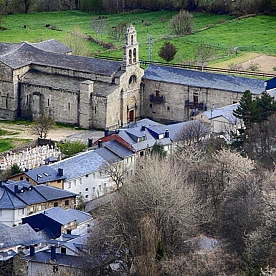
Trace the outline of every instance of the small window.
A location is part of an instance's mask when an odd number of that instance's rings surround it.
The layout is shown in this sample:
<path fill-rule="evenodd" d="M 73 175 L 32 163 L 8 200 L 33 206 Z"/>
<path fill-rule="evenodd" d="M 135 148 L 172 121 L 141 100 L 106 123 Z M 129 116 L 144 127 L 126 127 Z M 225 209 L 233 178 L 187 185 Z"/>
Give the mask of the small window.
<path fill-rule="evenodd" d="M 61 252 L 62 254 L 66 254 L 66 248 L 65 247 L 61 247 Z"/>
<path fill-rule="evenodd" d="M 58 202 L 54 202 L 54 207 L 58 207 Z"/>
<path fill-rule="evenodd" d="M 89 174 L 86 174 L 86 177 L 89 177 Z"/>
<path fill-rule="evenodd" d="M 61 180 L 58 180 L 57 183 L 61 183 Z"/>
<path fill-rule="evenodd" d="M 50 104 L 50 99 L 48 97 L 47 104 L 48 108 Z"/>
<path fill-rule="evenodd" d="M 29 178 L 27 176 L 26 180 L 29 182 Z"/>
<path fill-rule="evenodd" d="M 68 182 L 68 188 L 71 188 L 71 182 Z"/>
<path fill-rule="evenodd" d="M 141 157 L 144 156 L 144 151 L 141 151 L 140 154 Z"/>
<path fill-rule="evenodd" d="M 41 211 L 42 210 L 42 206 L 40 206 L 42 205 L 38 206 L 38 211 Z"/>
<path fill-rule="evenodd" d="M 89 189 L 87 188 L 85 190 L 87 193 Z"/>
<path fill-rule="evenodd" d="M 170 111 L 170 107 L 168 105 L 167 107 L 167 111 Z"/>
<path fill-rule="evenodd" d="M 65 200 L 65 206 L 69 206 L 69 200 Z"/>
<path fill-rule="evenodd" d="M 20 208 L 19 210 L 18 208 L 18 213 L 19 215 L 23 215 L 24 213 L 24 208 Z"/>
<path fill-rule="evenodd" d="M 87 200 L 88 196 L 88 195 L 86 195 L 85 197 Z"/>
<path fill-rule="evenodd" d="M 150 104 L 150 108 L 152 108 L 152 104 Z"/>
<path fill-rule="evenodd" d="M 23 176 L 20 176 L 20 180 L 23 180 Z"/>
<path fill-rule="evenodd" d="M 70 102 L 68 102 L 68 110 L 70 110 L 71 106 L 70 107 Z"/>
<path fill-rule="evenodd" d="M 102 187 L 103 186 L 99 185 L 99 191 L 102 191 Z"/>

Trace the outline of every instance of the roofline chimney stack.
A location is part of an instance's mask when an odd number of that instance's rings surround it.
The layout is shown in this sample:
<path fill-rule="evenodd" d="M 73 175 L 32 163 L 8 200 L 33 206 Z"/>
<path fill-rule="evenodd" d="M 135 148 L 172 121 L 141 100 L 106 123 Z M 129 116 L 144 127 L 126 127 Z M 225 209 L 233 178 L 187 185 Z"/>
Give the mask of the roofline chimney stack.
<path fill-rule="evenodd" d="M 56 258 L 56 246 L 52 245 L 51 248 L 51 260 L 55 260 Z"/>
<path fill-rule="evenodd" d="M 34 244 L 31 244 L 30 247 L 30 256 L 34 256 L 35 254 L 35 248 Z"/>
<path fill-rule="evenodd" d="M 165 131 L 165 138 L 169 138 L 169 130 L 167 128 Z"/>
<path fill-rule="evenodd" d="M 57 175 L 59 176 L 63 176 L 63 169 L 62 168 L 58 168 L 58 172 Z"/>
<path fill-rule="evenodd" d="M 102 148 L 102 140 L 98 140 L 98 147 L 101 148 Z"/>

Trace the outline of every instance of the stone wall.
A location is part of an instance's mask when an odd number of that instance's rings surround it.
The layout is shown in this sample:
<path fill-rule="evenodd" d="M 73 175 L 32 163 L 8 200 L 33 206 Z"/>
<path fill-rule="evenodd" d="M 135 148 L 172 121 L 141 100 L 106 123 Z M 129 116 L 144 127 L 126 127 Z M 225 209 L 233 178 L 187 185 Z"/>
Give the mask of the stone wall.
<path fill-rule="evenodd" d="M 174 84 L 165 82 L 160 82 L 148 80 L 144 80 L 144 88 L 141 90 L 142 94 L 144 116 L 152 118 L 153 120 L 165 122 L 175 122 L 186 121 L 191 118 L 191 113 L 195 107 L 191 103 L 194 103 L 194 96 L 196 96 L 199 103 L 203 103 L 203 106 L 210 110 L 213 106 L 216 108 L 221 107 L 235 103 L 239 101 L 243 94 L 243 93 L 234 92 L 221 89 L 222 90 L 197 87 L 193 87 L 185 85 Z M 156 98 L 156 91 L 159 91 L 160 100 L 162 96 L 164 100 L 156 101 L 151 101 L 150 98 L 152 94 Z M 198 107 L 199 113 L 205 111 L 205 110 Z M 190 106 L 185 105 L 187 100 L 189 100 Z"/>

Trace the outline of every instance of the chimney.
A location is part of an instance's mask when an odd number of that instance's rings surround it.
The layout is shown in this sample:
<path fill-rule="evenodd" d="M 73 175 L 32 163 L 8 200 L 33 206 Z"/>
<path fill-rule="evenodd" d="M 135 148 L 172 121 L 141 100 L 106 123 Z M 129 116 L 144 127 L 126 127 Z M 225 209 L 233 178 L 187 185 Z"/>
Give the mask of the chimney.
<path fill-rule="evenodd" d="M 93 138 L 88 138 L 88 148 L 89 148 L 93 146 Z"/>
<path fill-rule="evenodd" d="M 15 193 L 19 193 L 18 185 L 16 185 L 18 184 L 14 185 L 14 191 Z"/>
<path fill-rule="evenodd" d="M 51 260 L 55 260 L 56 258 L 56 248 L 53 244 L 51 247 Z"/>
<path fill-rule="evenodd" d="M 35 248 L 34 244 L 31 244 L 30 247 L 30 256 L 34 256 L 35 254 Z"/>
<path fill-rule="evenodd" d="M 102 140 L 98 140 L 98 147 L 101 148 L 102 146 Z"/>
<path fill-rule="evenodd" d="M 105 130 L 104 133 L 104 135 L 105 137 L 109 135 L 109 133 L 110 135 L 109 130 Z"/>
<path fill-rule="evenodd" d="M 63 176 L 63 169 L 62 168 L 58 168 L 58 172 L 57 175 L 59 176 Z"/>
<path fill-rule="evenodd" d="M 167 128 L 165 131 L 165 138 L 169 138 L 169 130 Z"/>
<path fill-rule="evenodd" d="M 143 125 L 142 124 L 141 131 L 145 131 L 146 127 L 147 126 Z"/>

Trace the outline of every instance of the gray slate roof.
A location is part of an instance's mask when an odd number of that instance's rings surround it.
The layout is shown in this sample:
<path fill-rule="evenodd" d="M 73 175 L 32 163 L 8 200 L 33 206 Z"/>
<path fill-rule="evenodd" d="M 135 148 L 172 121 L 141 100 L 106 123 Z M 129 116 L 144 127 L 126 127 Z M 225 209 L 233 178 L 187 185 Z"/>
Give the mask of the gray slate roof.
<path fill-rule="evenodd" d="M 77 194 L 50 186 L 41 185 L 37 186 L 32 186 L 28 181 L 24 180 L 16 182 L 10 180 L 0 186 L 0 209 L 13 209 L 24 208 L 30 205 L 49 201 L 54 200 L 67 198 L 72 197 L 76 197 Z"/>
<path fill-rule="evenodd" d="M 56 264 L 60 265 L 73 267 L 78 268 L 82 268 L 83 266 L 83 264 L 82 257 L 69 255 L 64 254 L 56 253 Z M 51 254 L 50 252 L 40 251 L 41 252 L 36 252 L 34 256 L 26 256 L 22 258 L 24 259 L 33 262 L 43 263 L 50 264 L 52 265 L 53 261 L 51 259 Z"/>
<path fill-rule="evenodd" d="M 121 158 L 125 158 L 134 154 L 132 151 L 122 145 L 117 141 L 116 140 L 112 140 L 112 141 L 105 142 L 104 145 L 105 147 L 119 155 Z M 120 161 L 119 159 L 118 157 L 118 161 Z"/>
<path fill-rule="evenodd" d="M 44 216 L 48 217 L 62 225 L 64 225 L 77 219 L 74 215 L 73 213 L 67 212 L 67 210 L 65 210 L 57 206 L 58 207 L 55 207 L 44 210 L 34 213 L 27 217 L 34 216 L 35 216 L 43 214 Z"/>
<path fill-rule="evenodd" d="M 32 179 L 39 184 L 41 184 L 58 180 L 62 180 L 66 178 L 63 176 L 58 175 L 57 170 L 54 169 L 46 165 L 45 165 L 29 170 L 26 172 L 25 173 L 28 177 Z"/>
<path fill-rule="evenodd" d="M 212 110 L 206 111 L 203 113 L 208 117 L 206 118 L 210 119 L 218 117 L 222 117 L 221 116 L 234 123 L 236 119 L 233 114 L 233 111 L 238 108 L 239 104 L 240 103 L 235 103 L 237 104 L 234 104 L 226 106 L 220 108 L 216 108 Z"/>
<path fill-rule="evenodd" d="M 49 50 L 50 42 L 46 47 L 42 47 L 38 45 L 33 45 L 29 43 L 26 42 L 8 46 L 6 42 L 0 48 L 4 50 L 0 55 L 0 62 L 1 62 L 14 69 L 20 68 L 24 66 L 32 64 L 45 65 L 60 68 L 75 70 L 89 73 L 93 73 L 101 75 L 110 76 L 114 75 L 118 71 L 120 71 L 121 66 L 121 62 L 112 61 L 93 58 L 56 53 L 53 49 Z"/>
<path fill-rule="evenodd" d="M 250 90 L 254 94 L 261 94 L 265 90 L 264 81 L 260 80 L 240 77 L 226 75 L 222 74 L 218 74 L 207 72 L 177 68 L 165 66 L 160 66 L 151 64 L 145 71 L 143 79 L 173 83 L 198 87 L 210 88 L 228 91 L 241 92 L 242 94 L 246 90 Z"/>
<path fill-rule="evenodd" d="M 84 222 L 90 219 L 92 219 L 92 216 L 88 213 L 78 210 L 74 209 L 67 209 L 66 211 L 70 214 L 74 216 L 77 220 L 78 225 L 79 224 Z"/>
<path fill-rule="evenodd" d="M 24 224 L 14 227 L 10 227 L 3 229 L 1 229 L 0 234 L 0 241 L 4 243 L 3 249 L 19 245 L 29 246 L 31 244 L 37 244 L 47 242 L 43 238 L 30 227 L 29 224 Z"/>
<path fill-rule="evenodd" d="M 104 148 L 101 153 L 96 153 L 99 151 L 94 151 L 94 150 L 81 153 L 77 155 L 49 165 L 52 169 L 57 170 L 58 168 L 62 168 L 67 181 L 68 180 L 69 180 L 77 178 L 97 171 L 98 170 L 114 158 L 114 154 L 110 153 L 109 152 L 109 157 L 105 156 L 105 158 L 103 152 Z"/>

